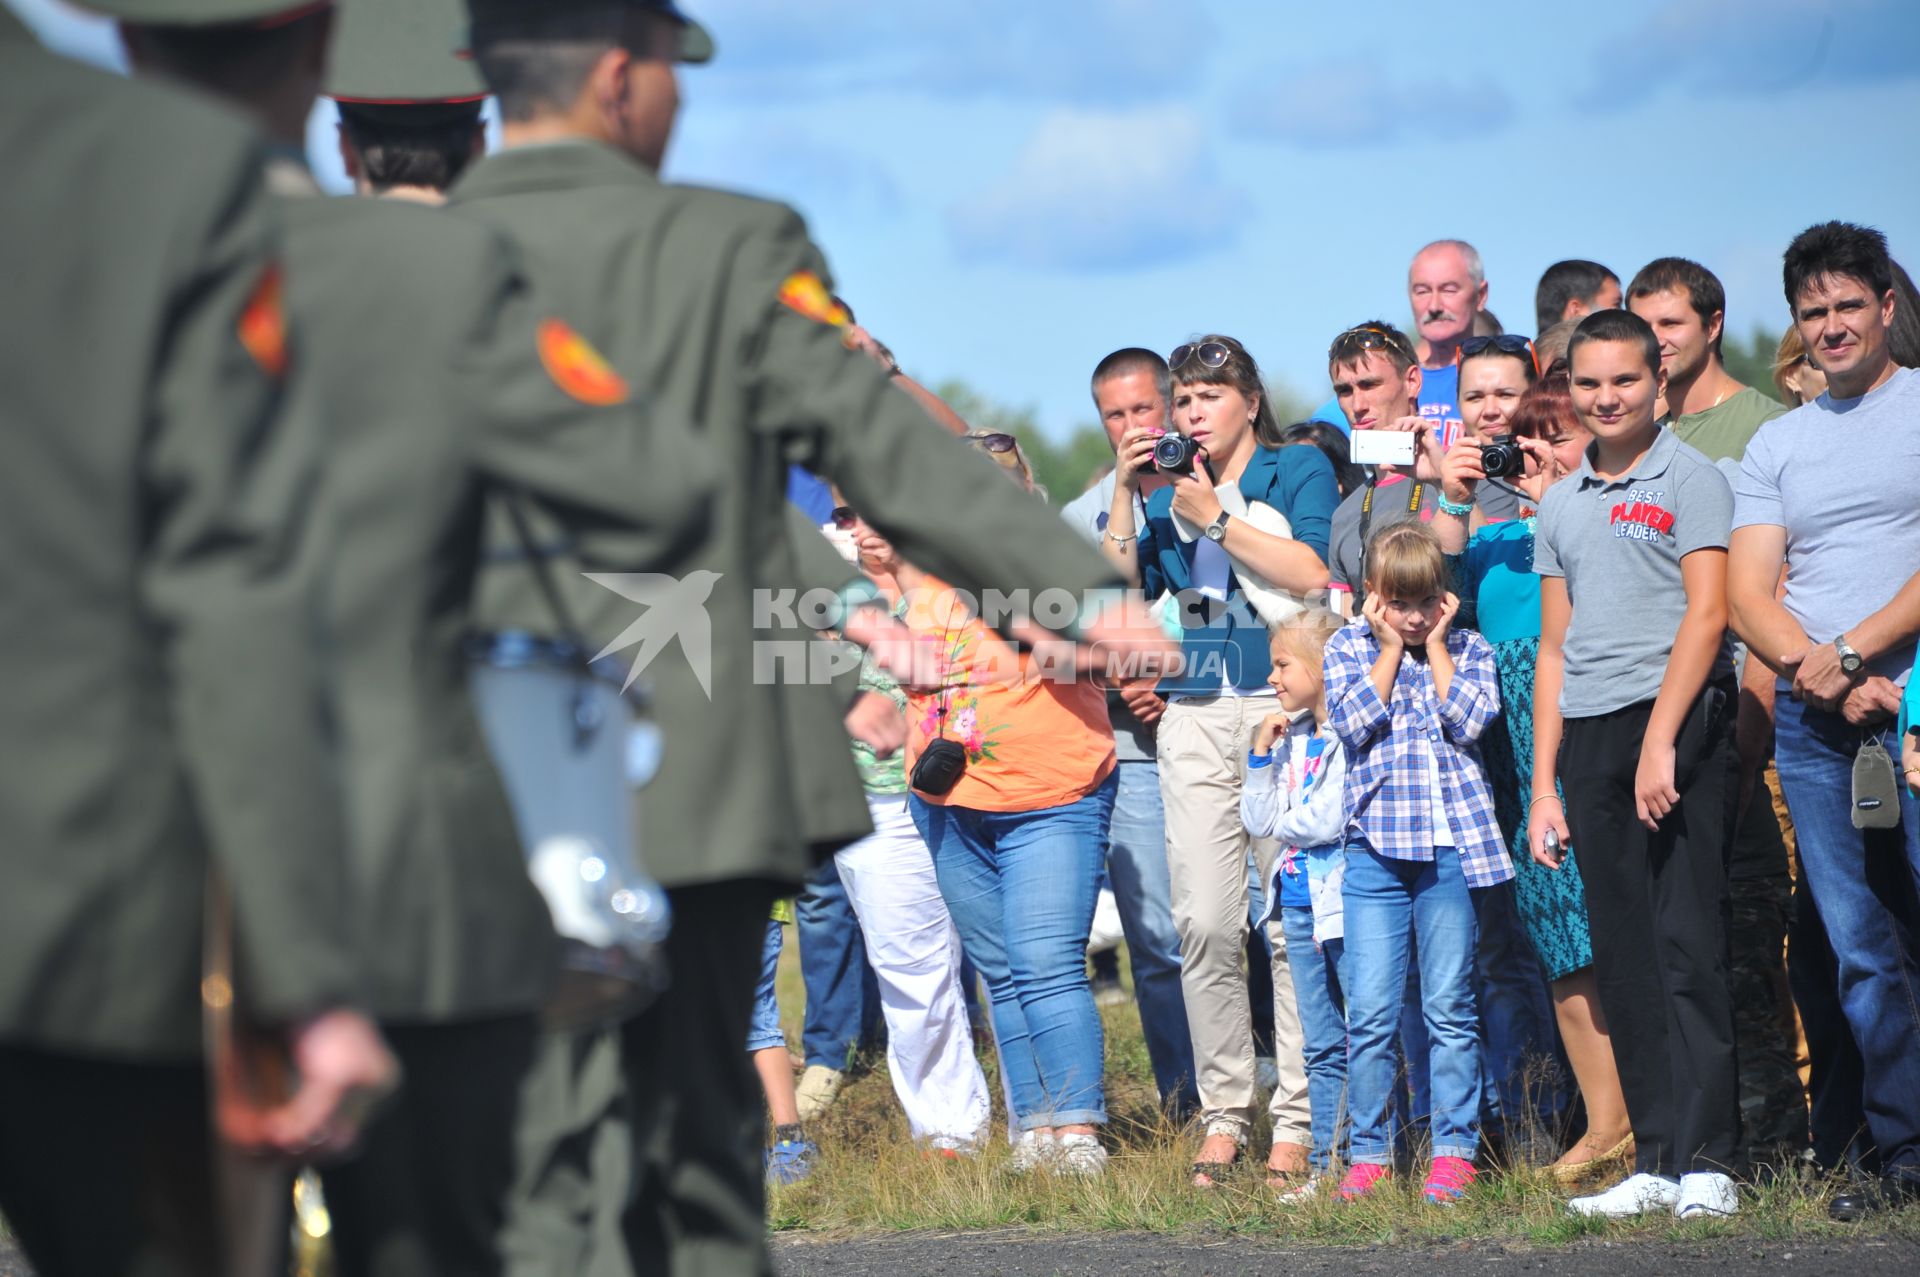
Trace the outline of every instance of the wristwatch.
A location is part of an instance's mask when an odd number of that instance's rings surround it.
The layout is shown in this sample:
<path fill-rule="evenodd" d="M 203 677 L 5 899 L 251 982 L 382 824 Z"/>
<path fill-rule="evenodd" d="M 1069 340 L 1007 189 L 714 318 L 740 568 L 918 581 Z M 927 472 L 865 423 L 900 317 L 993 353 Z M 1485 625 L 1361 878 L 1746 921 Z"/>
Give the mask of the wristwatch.
<path fill-rule="evenodd" d="M 1840 666 L 1843 672 L 1849 676 L 1857 675 L 1864 667 L 1865 661 L 1861 654 L 1847 643 L 1843 635 L 1833 639 L 1833 645 L 1839 657 Z"/>
<path fill-rule="evenodd" d="M 1231 516 L 1223 510 L 1215 521 L 1206 527 L 1204 534 L 1210 540 L 1216 543 L 1222 542 Z"/>

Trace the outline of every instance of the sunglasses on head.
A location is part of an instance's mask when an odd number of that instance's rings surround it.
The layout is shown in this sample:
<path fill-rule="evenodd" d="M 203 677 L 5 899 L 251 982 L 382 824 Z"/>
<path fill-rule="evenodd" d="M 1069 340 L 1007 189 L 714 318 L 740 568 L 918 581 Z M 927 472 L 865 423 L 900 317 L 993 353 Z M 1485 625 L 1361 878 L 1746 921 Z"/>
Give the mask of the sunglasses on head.
<path fill-rule="evenodd" d="M 851 530 L 859 517 L 857 513 L 851 506 L 836 506 L 832 511 L 830 517 L 833 526 L 839 530 Z"/>
<path fill-rule="evenodd" d="M 1410 353 L 1403 347 L 1403 341 L 1397 341 L 1393 335 L 1379 328 L 1371 326 L 1361 326 L 1346 331 L 1338 335 L 1331 344 L 1328 352 L 1330 361 L 1339 362 L 1351 359 L 1368 350 L 1396 351 L 1405 356 Z"/>
<path fill-rule="evenodd" d="M 1539 371 L 1538 361 L 1531 341 L 1519 334 L 1496 334 L 1471 337 L 1462 342 L 1459 348 L 1461 360 L 1478 356 L 1490 348 L 1517 358 L 1524 357 L 1533 364 L 1537 375 Z"/>
<path fill-rule="evenodd" d="M 993 432 L 968 436 L 967 442 L 990 453 L 1001 454 L 1016 450 L 1017 442 L 1013 435 L 1002 432 Z"/>
<path fill-rule="evenodd" d="M 1196 358 L 1208 369 L 1219 369 L 1232 357 L 1230 348 L 1219 342 L 1184 343 L 1174 349 L 1169 356 L 1169 368 L 1176 371 L 1192 359 Z"/>

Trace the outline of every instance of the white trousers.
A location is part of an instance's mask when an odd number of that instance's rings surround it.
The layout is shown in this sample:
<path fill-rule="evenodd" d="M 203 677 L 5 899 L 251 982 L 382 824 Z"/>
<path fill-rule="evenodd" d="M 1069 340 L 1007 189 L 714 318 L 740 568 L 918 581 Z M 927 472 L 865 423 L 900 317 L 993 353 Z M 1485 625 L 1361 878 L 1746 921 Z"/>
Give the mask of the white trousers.
<path fill-rule="evenodd" d="M 891 1078 L 915 1139 L 972 1144 L 984 1138 L 991 1116 L 988 1088 L 973 1052 L 973 1040 L 960 983 L 961 944 L 937 883 L 932 858 L 908 811 L 908 795 L 867 795 L 875 833 L 837 852 L 836 867 L 862 931 L 867 957 L 877 979 L 888 1036 L 888 1061 Z"/>

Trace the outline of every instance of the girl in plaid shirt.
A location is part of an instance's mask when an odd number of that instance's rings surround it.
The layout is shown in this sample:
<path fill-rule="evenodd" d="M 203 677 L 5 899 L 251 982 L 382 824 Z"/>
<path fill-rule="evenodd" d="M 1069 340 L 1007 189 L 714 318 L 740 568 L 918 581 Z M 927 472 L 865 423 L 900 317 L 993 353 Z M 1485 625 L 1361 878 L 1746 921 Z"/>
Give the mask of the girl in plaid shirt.
<path fill-rule="evenodd" d="M 1324 672 L 1329 721 L 1347 753 L 1345 910 L 1352 1164 L 1340 1191 L 1345 1198 L 1364 1196 L 1390 1177 L 1393 1151 L 1388 1111 L 1397 1072 L 1396 1045 L 1411 949 L 1419 963 L 1422 1010 L 1430 1039 L 1433 1163 L 1423 1189 L 1427 1200 L 1445 1204 L 1462 1196 L 1475 1177 L 1482 1081 L 1473 975 L 1477 935 L 1474 890 L 1507 881 L 1513 873 L 1476 743 L 1500 710 L 1493 650 L 1479 634 L 1450 628 L 1460 602 L 1448 589 L 1442 549 L 1430 528 L 1406 522 L 1381 531 L 1369 550 L 1364 617 L 1335 634 L 1326 647 Z"/>

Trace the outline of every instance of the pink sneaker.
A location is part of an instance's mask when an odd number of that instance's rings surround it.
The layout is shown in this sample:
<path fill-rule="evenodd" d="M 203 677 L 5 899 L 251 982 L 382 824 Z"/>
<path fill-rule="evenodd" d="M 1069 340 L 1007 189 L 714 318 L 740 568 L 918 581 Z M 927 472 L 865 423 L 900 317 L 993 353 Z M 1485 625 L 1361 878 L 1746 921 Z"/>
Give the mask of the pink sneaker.
<path fill-rule="evenodd" d="M 1476 1171 L 1469 1160 L 1453 1156 L 1439 1156 L 1434 1159 L 1423 1189 L 1424 1198 L 1430 1203 L 1448 1205 L 1460 1199 L 1476 1180 Z"/>
<path fill-rule="evenodd" d="M 1373 1164 L 1355 1164 L 1349 1167 L 1338 1189 L 1339 1196 L 1345 1200 L 1356 1200 L 1366 1196 L 1391 1179 L 1392 1172 L 1389 1166 Z"/>

